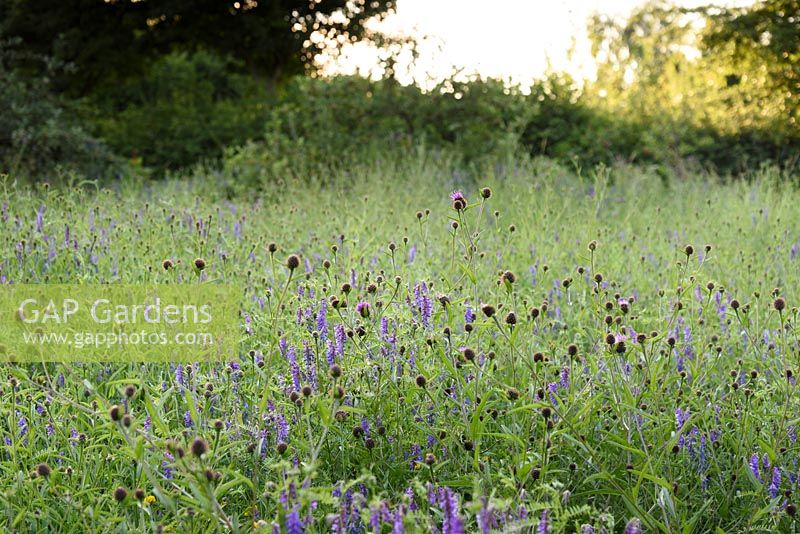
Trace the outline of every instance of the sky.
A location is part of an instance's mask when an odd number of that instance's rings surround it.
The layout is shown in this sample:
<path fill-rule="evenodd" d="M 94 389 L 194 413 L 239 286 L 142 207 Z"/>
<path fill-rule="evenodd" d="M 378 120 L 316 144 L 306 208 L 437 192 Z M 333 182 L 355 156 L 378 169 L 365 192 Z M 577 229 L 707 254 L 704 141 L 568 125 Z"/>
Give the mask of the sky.
<path fill-rule="evenodd" d="M 454 65 L 466 73 L 499 78 L 522 84 L 542 75 L 548 68 L 569 73 L 577 79 L 592 78 L 595 71 L 586 30 L 587 19 L 596 12 L 622 19 L 644 1 L 638 0 L 398 0 L 396 12 L 388 17 L 380 28 L 390 33 L 426 37 L 420 46 L 422 57 L 415 72 L 400 75 L 401 81 L 436 79 L 445 76 Z M 364 44 L 349 46 L 340 60 L 329 68 L 329 72 L 368 74 L 375 64 L 375 50 Z M 689 7 L 707 4 L 714 0 L 676 0 L 677 5 Z M 751 5 L 753 0 L 716 0 L 717 5 Z"/>

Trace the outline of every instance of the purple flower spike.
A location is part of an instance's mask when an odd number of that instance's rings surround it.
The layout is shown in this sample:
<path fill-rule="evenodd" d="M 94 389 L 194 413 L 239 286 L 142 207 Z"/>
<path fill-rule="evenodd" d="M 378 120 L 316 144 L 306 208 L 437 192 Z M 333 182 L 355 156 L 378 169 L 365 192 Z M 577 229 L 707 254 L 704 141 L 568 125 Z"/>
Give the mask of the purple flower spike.
<path fill-rule="evenodd" d="M 641 521 L 637 518 L 632 518 L 627 522 L 624 532 L 626 534 L 642 534 Z"/>

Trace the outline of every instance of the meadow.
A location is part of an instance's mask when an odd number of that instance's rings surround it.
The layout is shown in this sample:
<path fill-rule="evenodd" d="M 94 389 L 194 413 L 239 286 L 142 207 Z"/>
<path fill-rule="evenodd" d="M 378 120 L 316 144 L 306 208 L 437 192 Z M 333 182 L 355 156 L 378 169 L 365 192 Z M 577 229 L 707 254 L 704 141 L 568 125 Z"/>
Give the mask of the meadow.
<path fill-rule="evenodd" d="M 775 169 L 762 169 L 732 182 L 711 175 L 671 180 L 645 167 L 600 168 L 581 172 L 544 160 L 504 160 L 477 177 L 435 158 L 411 158 L 402 162 L 357 166 L 322 183 L 285 182 L 231 196 L 206 177 L 161 182 L 22 186 L 6 180 L 2 188 L 0 281 L 4 284 L 32 283 L 237 284 L 242 288 L 240 349 L 224 364 L 4 364 L 0 398 L 0 510 L 5 531 L 156 532 L 561 532 L 694 532 L 797 531 L 795 495 L 800 479 L 796 377 L 800 370 L 797 294 L 800 278 L 800 191 Z"/>

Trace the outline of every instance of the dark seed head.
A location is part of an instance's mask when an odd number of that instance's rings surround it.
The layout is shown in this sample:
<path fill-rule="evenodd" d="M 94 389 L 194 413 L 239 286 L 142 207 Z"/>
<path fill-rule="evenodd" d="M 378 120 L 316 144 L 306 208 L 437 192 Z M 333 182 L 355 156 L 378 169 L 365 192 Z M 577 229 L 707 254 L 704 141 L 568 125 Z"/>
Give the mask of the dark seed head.
<path fill-rule="evenodd" d="M 109 410 L 109 414 L 111 419 L 116 422 L 120 421 L 122 417 L 122 408 L 118 405 L 113 405 Z"/>
<path fill-rule="evenodd" d="M 136 387 L 133 385 L 127 385 L 124 391 L 126 397 L 131 398 L 136 394 Z"/>
<path fill-rule="evenodd" d="M 578 352 L 578 346 L 574 344 L 570 344 L 567 348 L 568 355 L 572 357 L 576 356 Z"/>
<path fill-rule="evenodd" d="M 196 258 L 194 261 L 194 265 L 197 270 L 200 271 L 204 270 L 206 266 L 206 263 L 204 259 L 200 258 Z"/>
<path fill-rule="evenodd" d="M 165 271 L 168 271 L 173 268 L 174 264 L 173 263 L 170 259 L 166 259 L 162 262 L 162 266 Z"/>
<path fill-rule="evenodd" d="M 39 463 L 36 468 L 36 472 L 39 476 L 44 478 L 48 478 L 51 473 L 51 469 L 48 464 L 44 463 Z"/>
<path fill-rule="evenodd" d="M 425 387 L 427 383 L 427 379 L 422 374 L 418 375 L 417 376 L 415 380 L 417 386 L 423 388 Z"/>
<path fill-rule="evenodd" d="M 113 496 L 116 501 L 121 503 L 122 502 L 126 499 L 128 494 L 127 490 L 124 487 L 120 486 L 114 490 Z"/>
<path fill-rule="evenodd" d="M 337 378 L 341 377 L 342 373 L 342 371 L 341 367 L 337 364 L 333 364 L 330 368 L 329 372 L 332 378 Z"/>
<path fill-rule="evenodd" d="M 287 443 L 281 442 L 277 444 L 276 449 L 278 453 L 278 454 L 282 455 L 287 451 L 288 447 Z"/>
<path fill-rule="evenodd" d="M 430 466 L 434 465 L 436 462 L 436 458 L 434 454 L 432 453 L 427 453 L 425 456 L 425 463 Z"/>
<path fill-rule="evenodd" d="M 136 500 L 141 501 L 143 501 L 146 495 L 144 490 L 140 488 L 137 488 L 134 492 L 134 496 Z"/>
<path fill-rule="evenodd" d="M 292 271 L 298 268 L 300 264 L 300 259 L 297 255 L 293 254 L 287 258 L 286 262 L 286 266 Z"/>
<path fill-rule="evenodd" d="M 481 311 L 483 312 L 485 316 L 490 318 L 495 315 L 496 311 L 495 307 L 491 305 L 487 304 L 483 304 L 481 307 Z"/>
<path fill-rule="evenodd" d="M 200 457 L 208 451 L 208 445 L 206 441 L 200 437 L 198 437 L 191 443 L 191 451 L 195 456 Z"/>
<path fill-rule="evenodd" d="M 779 297 L 774 300 L 773 305 L 774 309 L 780 312 L 784 310 L 786 306 L 786 303 L 784 299 L 780 297 Z"/>

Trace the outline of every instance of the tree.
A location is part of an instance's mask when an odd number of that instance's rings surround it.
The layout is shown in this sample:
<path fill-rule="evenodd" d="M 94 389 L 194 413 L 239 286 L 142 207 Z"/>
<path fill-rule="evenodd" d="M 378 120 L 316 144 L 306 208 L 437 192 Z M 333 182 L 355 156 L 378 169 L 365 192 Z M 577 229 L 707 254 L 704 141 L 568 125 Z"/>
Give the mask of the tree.
<path fill-rule="evenodd" d="M 783 96 L 783 110 L 793 128 L 797 128 L 800 117 L 800 0 L 767 0 L 746 8 L 715 10 L 709 10 L 711 25 L 705 37 L 705 44 L 712 50 L 729 50 L 739 67 L 748 68 L 755 64 L 764 67 L 774 93 Z M 731 74 L 731 81 L 735 83 L 742 78 L 740 73 Z"/>
<path fill-rule="evenodd" d="M 4 0 L 0 18 L 5 21 L 5 35 L 20 37 L 23 46 L 35 53 L 50 57 L 71 67 L 60 72 L 53 86 L 77 96 L 86 95 L 102 83 L 113 84 L 128 76 L 139 74 L 149 61 L 170 52 L 206 50 L 239 60 L 244 69 L 272 84 L 281 78 L 313 68 L 314 56 L 321 50 L 357 40 L 369 33 L 367 21 L 375 17 L 382 17 L 394 8 L 394 0 L 233 0 L 226 2 L 215 0 Z"/>

